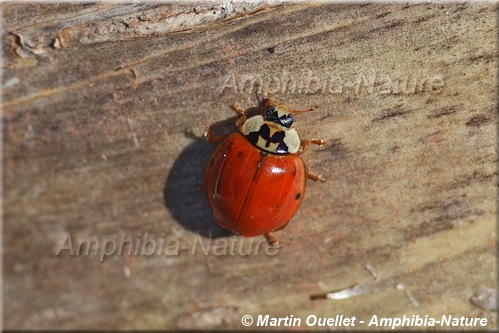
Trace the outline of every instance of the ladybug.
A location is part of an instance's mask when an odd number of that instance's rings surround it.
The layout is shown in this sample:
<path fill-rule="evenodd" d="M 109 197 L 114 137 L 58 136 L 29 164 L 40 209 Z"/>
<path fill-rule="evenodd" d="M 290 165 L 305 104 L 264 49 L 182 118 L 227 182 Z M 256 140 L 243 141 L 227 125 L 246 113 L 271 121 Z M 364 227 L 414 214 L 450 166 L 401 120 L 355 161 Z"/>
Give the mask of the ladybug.
<path fill-rule="evenodd" d="M 310 144 L 325 145 L 324 140 L 311 140 L 301 141 L 297 131 L 294 127 L 294 114 L 313 110 L 291 110 L 285 105 L 265 97 L 263 101 L 265 110 L 261 114 L 248 118 L 242 108 L 237 104 L 233 107 L 239 117 L 236 123 L 238 131 L 230 134 L 212 137 L 210 129 L 206 129 L 205 136 L 208 142 L 218 144 L 208 161 L 204 171 L 204 191 L 214 216 L 221 226 L 243 236 L 250 237 L 264 234 L 271 246 L 280 246 L 281 242 L 271 233 L 285 227 L 296 212 L 303 201 L 307 178 L 317 181 L 326 181 L 321 176 L 309 173 L 304 162 L 300 157 Z"/>

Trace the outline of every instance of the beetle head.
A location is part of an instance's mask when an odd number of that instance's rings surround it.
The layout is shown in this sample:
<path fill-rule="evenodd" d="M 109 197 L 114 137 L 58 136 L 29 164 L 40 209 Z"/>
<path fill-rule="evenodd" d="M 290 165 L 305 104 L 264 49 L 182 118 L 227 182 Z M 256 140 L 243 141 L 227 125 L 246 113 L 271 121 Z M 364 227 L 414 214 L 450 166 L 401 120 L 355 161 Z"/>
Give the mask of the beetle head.
<path fill-rule="evenodd" d="M 290 128 L 294 122 L 294 118 L 289 109 L 284 105 L 271 105 L 265 112 L 264 117 L 266 120 L 274 122 L 286 128 Z"/>

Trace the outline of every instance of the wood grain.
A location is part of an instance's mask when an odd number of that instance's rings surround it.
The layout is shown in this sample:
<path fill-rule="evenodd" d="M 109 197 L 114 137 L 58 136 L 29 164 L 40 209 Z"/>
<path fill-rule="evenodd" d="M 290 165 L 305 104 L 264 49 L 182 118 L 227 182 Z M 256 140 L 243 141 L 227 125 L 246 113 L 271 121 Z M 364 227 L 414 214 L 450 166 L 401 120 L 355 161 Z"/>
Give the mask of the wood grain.
<path fill-rule="evenodd" d="M 3 74 L 4 238 L 4 328 L 219 328 L 242 329 L 242 315 L 331 317 L 339 313 L 368 321 L 373 314 L 388 317 L 410 315 L 486 317 L 488 329 L 496 326 L 496 313 L 469 301 L 481 287 L 496 289 L 496 218 L 497 10 L 491 3 L 330 4 L 232 3 L 215 4 L 3 4 Z M 326 148 L 313 147 L 303 156 L 310 170 L 326 177 L 327 183 L 309 183 L 302 207 L 286 229 L 278 233 L 285 247 L 273 255 L 260 238 L 244 239 L 221 230 L 215 223 L 199 187 L 204 166 L 213 148 L 202 137 L 205 127 L 212 124 L 215 134 L 233 131 L 235 116 L 230 106 L 237 102 L 251 112 L 270 83 L 275 98 L 296 109 L 315 108 L 314 112 L 300 115 L 296 125 L 303 139 L 318 138 L 328 141 Z M 358 283 L 364 293 L 342 300 L 309 300 L 310 295 L 346 288 Z M 109 254 L 71 255 L 66 247 L 69 236 L 75 252 L 81 242 L 108 243 Z M 162 255 L 134 253 L 135 245 L 148 239 L 170 246 Z M 112 244 L 125 243 L 123 252 L 111 251 Z M 232 243 L 235 253 L 222 253 Z"/>

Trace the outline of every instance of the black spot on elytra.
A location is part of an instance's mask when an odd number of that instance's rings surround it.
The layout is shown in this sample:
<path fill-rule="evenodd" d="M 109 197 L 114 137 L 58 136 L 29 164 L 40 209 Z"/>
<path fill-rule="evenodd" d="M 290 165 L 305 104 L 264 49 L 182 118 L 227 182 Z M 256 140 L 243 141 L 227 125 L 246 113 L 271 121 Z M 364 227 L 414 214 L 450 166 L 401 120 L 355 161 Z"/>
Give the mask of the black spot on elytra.
<path fill-rule="evenodd" d="M 238 160 L 238 161 L 242 163 L 243 161 L 244 155 L 243 151 L 238 151 L 236 154 L 236 156 Z"/>
<path fill-rule="evenodd" d="M 299 200 L 301 197 L 301 193 L 297 193 L 295 197 L 295 200 Z"/>

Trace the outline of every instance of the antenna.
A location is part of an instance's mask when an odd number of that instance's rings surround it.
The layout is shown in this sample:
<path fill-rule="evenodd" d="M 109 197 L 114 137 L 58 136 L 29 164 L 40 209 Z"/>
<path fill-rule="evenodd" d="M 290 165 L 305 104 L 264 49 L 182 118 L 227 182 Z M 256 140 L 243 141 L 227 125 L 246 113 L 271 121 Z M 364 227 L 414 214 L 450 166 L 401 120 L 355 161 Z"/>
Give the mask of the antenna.
<path fill-rule="evenodd" d="M 313 111 L 313 108 L 308 108 L 310 109 L 302 110 L 291 110 L 290 108 L 289 112 L 291 112 L 293 114 L 297 114 L 305 112 L 309 112 Z"/>

